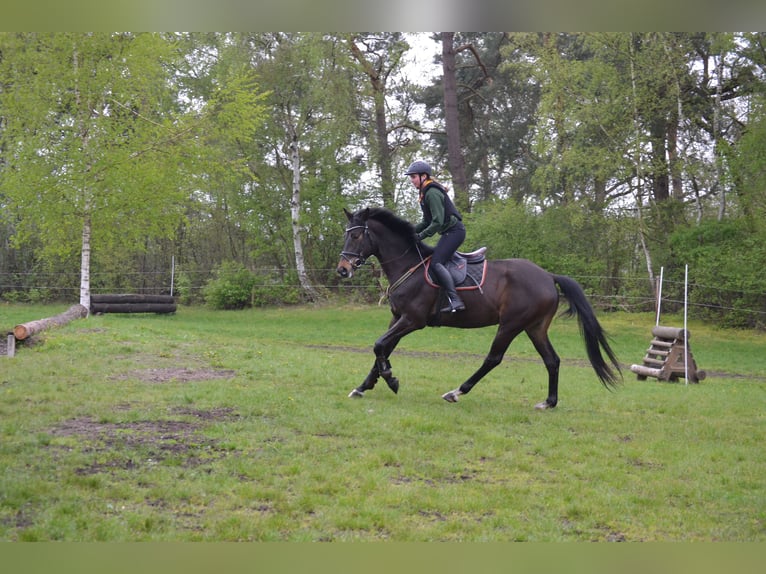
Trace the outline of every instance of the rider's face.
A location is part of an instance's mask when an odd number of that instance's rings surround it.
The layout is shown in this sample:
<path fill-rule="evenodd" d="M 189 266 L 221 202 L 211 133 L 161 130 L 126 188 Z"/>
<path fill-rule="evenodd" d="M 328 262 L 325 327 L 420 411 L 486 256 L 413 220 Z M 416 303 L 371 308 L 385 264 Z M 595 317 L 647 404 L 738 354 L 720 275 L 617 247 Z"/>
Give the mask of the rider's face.
<path fill-rule="evenodd" d="M 419 189 L 422 182 L 422 175 L 420 174 L 410 174 L 410 178 L 412 185 L 418 189 Z"/>

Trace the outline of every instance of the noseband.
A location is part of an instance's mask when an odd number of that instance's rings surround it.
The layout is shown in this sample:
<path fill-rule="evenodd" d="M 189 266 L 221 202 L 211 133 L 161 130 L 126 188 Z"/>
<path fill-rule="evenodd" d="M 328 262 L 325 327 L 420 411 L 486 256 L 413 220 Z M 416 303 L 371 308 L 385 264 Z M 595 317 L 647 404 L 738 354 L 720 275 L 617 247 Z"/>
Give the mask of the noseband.
<path fill-rule="evenodd" d="M 354 270 L 356 270 L 366 262 L 366 257 L 360 253 L 347 251 L 342 251 L 340 255 L 344 259 L 349 263 Z M 364 229 L 364 237 L 371 242 L 368 226 L 366 225 L 357 225 L 346 228 L 345 235 L 347 235 L 352 231 L 356 229 Z"/>

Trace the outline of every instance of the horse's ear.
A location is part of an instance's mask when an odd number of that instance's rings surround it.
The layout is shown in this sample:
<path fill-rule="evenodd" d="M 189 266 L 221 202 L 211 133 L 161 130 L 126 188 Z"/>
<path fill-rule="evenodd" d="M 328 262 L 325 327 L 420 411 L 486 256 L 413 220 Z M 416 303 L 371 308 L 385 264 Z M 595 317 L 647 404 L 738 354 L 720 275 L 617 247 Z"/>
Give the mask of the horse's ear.
<path fill-rule="evenodd" d="M 349 221 L 352 219 L 353 215 L 351 212 L 349 212 L 344 206 L 343 210 Z"/>

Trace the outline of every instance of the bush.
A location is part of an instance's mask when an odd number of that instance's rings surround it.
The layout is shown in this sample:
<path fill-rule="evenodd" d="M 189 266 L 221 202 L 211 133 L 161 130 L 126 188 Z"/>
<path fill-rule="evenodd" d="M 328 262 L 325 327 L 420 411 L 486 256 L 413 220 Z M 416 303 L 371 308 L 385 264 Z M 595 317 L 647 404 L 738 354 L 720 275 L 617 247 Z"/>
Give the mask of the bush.
<path fill-rule="evenodd" d="M 215 271 L 215 278 L 209 281 L 203 288 L 203 296 L 207 305 L 214 309 L 220 310 L 227 309 L 241 309 L 252 305 L 253 289 L 255 282 L 255 276 L 241 264 L 232 261 L 228 261 L 221 264 Z"/>
<path fill-rule="evenodd" d="M 683 275 L 683 265 L 688 264 L 690 275 L 689 298 L 695 315 L 714 320 L 724 327 L 764 328 L 763 311 L 766 307 L 766 238 L 763 233 L 749 229 L 742 220 L 719 221 L 704 221 L 698 226 L 677 231 L 671 236 L 672 260 L 670 271 L 675 267 L 678 275 Z"/>
<path fill-rule="evenodd" d="M 178 273 L 174 280 L 175 294 L 180 304 L 185 305 L 189 305 L 194 302 L 193 285 L 190 275 L 186 273 Z"/>

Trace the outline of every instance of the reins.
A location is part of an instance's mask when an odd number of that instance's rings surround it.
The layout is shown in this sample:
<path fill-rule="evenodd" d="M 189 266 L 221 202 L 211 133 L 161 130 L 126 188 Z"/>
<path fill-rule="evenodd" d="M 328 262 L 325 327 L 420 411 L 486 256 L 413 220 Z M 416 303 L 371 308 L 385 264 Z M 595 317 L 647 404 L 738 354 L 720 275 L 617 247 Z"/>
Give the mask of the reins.
<path fill-rule="evenodd" d="M 423 259 L 421 254 L 421 261 L 417 264 L 412 267 L 407 271 L 398 279 L 387 287 L 383 298 L 381 298 L 381 302 L 385 298 L 387 298 L 413 274 L 419 267 L 423 266 L 430 257 Z"/>

